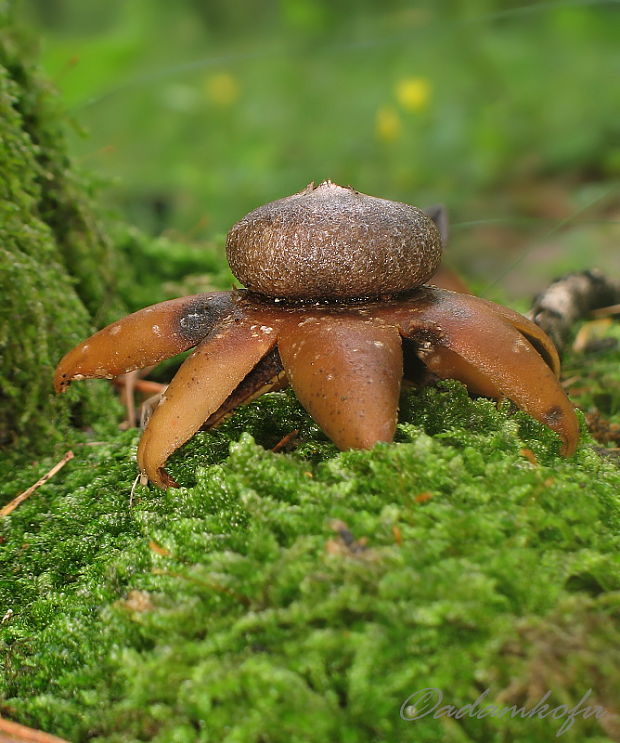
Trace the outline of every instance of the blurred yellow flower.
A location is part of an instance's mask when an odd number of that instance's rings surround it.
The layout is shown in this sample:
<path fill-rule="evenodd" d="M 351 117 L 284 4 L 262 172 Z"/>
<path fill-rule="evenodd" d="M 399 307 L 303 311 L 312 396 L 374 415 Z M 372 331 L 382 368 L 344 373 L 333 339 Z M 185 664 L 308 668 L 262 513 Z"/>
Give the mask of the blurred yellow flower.
<path fill-rule="evenodd" d="M 399 80 L 395 87 L 395 95 L 400 105 L 404 108 L 411 111 L 417 111 L 425 109 L 428 105 L 431 92 L 431 88 L 430 83 L 427 79 L 419 77 L 410 77 Z"/>
<path fill-rule="evenodd" d="M 377 138 L 383 141 L 395 141 L 402 135 L 402 123 L 399 115 L 395 108 L 391 106 L 383 106 L 378 109 L 376 116 L 376 120 L 375 129 Z"/>
<path fill-rule="evenodd" d="M 240 93 L 240 87 L 236 78 L 231 74 L 227 72 L 220 72 L 207 77 L 205 85 L 206 92 L 211 101 L 220 106 L 229 106 L 236 102 Z"/>

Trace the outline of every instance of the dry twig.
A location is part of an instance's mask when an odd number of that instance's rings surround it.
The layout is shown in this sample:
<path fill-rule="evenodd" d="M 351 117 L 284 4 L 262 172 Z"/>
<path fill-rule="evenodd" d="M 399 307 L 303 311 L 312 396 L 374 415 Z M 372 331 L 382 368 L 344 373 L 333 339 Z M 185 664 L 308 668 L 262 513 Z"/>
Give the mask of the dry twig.
<path fill-rule="evenodd" d="M 593 310 L 590 314 L 595 318 L 604 318 L 613 316 L 620 315 L 620 303 L 612 305 Z"/>
<path fill-rule="evenodd" d="M 289 444 L 299 433 L 299 429 L 295 429 L 288 433 L 278 441 L 274 447 L 272 447 L 272 452 L 277 452 L 281 450 Z"/>
<path fill-rule="evenodd" d="M 33 485 L 18 495 L 0 510 L 0 517 L 7 516 L 41 486 L 54 476 L 64 465 L 74 457 L 73 451 L 68 451 L 58 463 L 53 466 L 50 470 Z"/>

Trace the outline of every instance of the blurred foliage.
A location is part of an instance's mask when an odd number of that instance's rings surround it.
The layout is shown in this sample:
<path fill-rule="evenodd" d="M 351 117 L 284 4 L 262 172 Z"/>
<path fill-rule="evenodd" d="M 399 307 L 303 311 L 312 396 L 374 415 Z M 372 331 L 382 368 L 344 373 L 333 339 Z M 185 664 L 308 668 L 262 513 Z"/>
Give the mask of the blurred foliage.
<path fill-rule="evenodd" d="M 113 178 L 110 204 L 151 233 L 174 229 L 186 240 L 217 239 L 250 208 L 301 189 L 307 182 L 328 177 L 371 194 L 422 204 L 441 201 L 449 206 L 457 223 L 453 254 L 465 272 L 483 277 L 483 285 L 508 269 L 524 248 L 543 256 L 558 243 L 548 237 L 567 218 L 572 228 L 586 217 L 600 223 L 594 240 L 578 231 L 578 269 L 589 260 L 604 269 L 620 271 L 620 261 L 611 248 L 618 240 L 617 213 L 610 204 L 620 175 L 620 126 L 617 115 L 619 5 L 605 2 L 523 4 L 493 0 L 427 2 L 302 0 L 215 2 L 200 0 L 114 0 L 93 5 L 78 0 L 22 0 L 24 19 L 43 32 L 43 62 L 78 123 L 90 133 L 71 142 L 83 165 Z M 517 274 L 526 279 L 537 260 L 529 253 Z"/>

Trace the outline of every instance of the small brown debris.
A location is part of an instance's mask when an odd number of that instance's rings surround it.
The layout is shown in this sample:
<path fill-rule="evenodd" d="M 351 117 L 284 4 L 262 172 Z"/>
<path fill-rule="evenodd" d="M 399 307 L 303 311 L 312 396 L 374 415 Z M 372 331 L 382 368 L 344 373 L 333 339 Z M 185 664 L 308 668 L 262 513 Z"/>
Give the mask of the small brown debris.
<path fill-rule="evenodd" d="M 416 495 L 414 499 L 416 503 L 423 503 L 427 502 L 433 498 L 433 493 L 432 493 L 428 491 L 423 491 L 423 492 Z"/>
<path fill-rule="evenodd" d="M 150 595 L 147 591 L 135 590 L 131 590 L 126 599 L 117 602 L 118 605 L 131 611 L 138 612 L 140 613 L 152 610 L 154 606 L 151 600 Z"/>
<path fill-rule="evenodd" d="M 610 422 L 602 416 L 596 411 L 590 413 L 586 413 L 586 420 L 589 430 L 592 435 L 599 443 L 604 444 L 612 443 L 616 444 L 620 444 L 620 425 Z"/>
<path fill-rule="evenodd" d="M 334 539 L 329 539 L 326 544 L 326 552 L 331 555 L 335 555 L 353 557 L 367 557 L 372 553 L 367 547 L 368 540 L 366 536 L 356 540 L 354 536 L 348 528 L 345 522 L 336 519 L 330 522 L 330 528 L 338 534 L 340 538 Z"/>
<path fill-rule="evenodd" d="M 589 322 L 583 325 L 578 332 L 573 343 L 572 348 L 576 353 L 585 353 L 592 350 L 597 350 L 597 347 L 601 342 L 615 339 L 606 339 L 605 335 L 612 324 L 610 317 Z"/>
<path fill-rule="evenodd" d="M 534 465 L 539 465 L 537 458 L 535 454 L 531 449 L 527 448 L 523 448 L 518 452 L 529 461 Z"/>
<path fill-rule="evenodd" d="M 161 546 L 154 541 L 152 539 L 149 543 L 149 549 L 157 554 L 161 556 L 170 556 L 171 552 L 168 549 Z"/>
<path fill-rule="evenodd" d="M 272 449 L 273 452 L 277 452 L 285 448 L 293 448 L 290 444 L 294 444 L 295 440 L 299 433 L 299 429 L 295 429 L 280 439 L 280 440 Z"/>
<path fill-rule="evenodd" d="M 395 541 L 399 546 L 402 545 L 402 533 L 400 529 L 397 525 L 393 525 L 392 530 L 392 531 Z"/>

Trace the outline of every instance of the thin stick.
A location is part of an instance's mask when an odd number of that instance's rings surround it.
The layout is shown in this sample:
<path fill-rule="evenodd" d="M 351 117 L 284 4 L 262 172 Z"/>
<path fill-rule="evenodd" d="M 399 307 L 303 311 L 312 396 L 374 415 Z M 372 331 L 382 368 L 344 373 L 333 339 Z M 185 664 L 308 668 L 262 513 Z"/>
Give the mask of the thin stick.
<path fill-rule="evenodd" d="M 65 740 L 53 735 L 1 718 L 0 719 L 0 743 L 39 743 L 67 743 Z"/>
<path fill-rule="evenodd" d="M 286 434 L 272 449 L 273 452 L 277 452 L 283 448 L 293 439 L 299 434 L 299 429 L 294 429 L 294 430 Z"/>
<path fill-rule="evenodd" d="M 135 391 L 148 395 L 160 393 L 168 386 L 162 383 L 152 381 L 150 380 L 138 379 L 131 383 L 131 385 Z M 122 389 L 126 388 L 130 385 L 125 377 L 129 375 L 123 375 L 118 377 L 114 380 L 114 384 L 118 387 Z"/>
<path fill-rule="evenodd" d="M 143 474 L 139 473 L 134 480 L 130 493 L 129 504 L 130 509 L 133 505 L 135 491 L 138 484 L 142 479 L 142 475 Z"/>
<path fill-rule="evenodd" d="M 591 311 L 591 315 L 596 318 L 602 318 L 620 314 L 620 304 L 617 304 L 606 307 L 604 307 Z"/>
<path fill-rule="evenodd" d="M 7 516 L 41 486 L 54 476 L 64 465 L 74 457 L 73 451 L 68 451 L 58 463 L 53 466 L 50 470 L 33 485 L 15 497 L 15 498 L 0 509 L 0 517 Z"/>
<path fill-rule="evenodd" d="M 114 379 L 113 383 L 120 391 L 120 397 L 126 411 L 126 420 L 120 424 L 120 428 L 124 430 L 128 428 L 136 427 L 135 393 L 139 393 L 146 396 L 163 392 L 167 385 L 147 380 L 142 379 L 143 376 L 153 369 L 153 365 L 141 370 L 136 370 L 122 374 Z"/>

